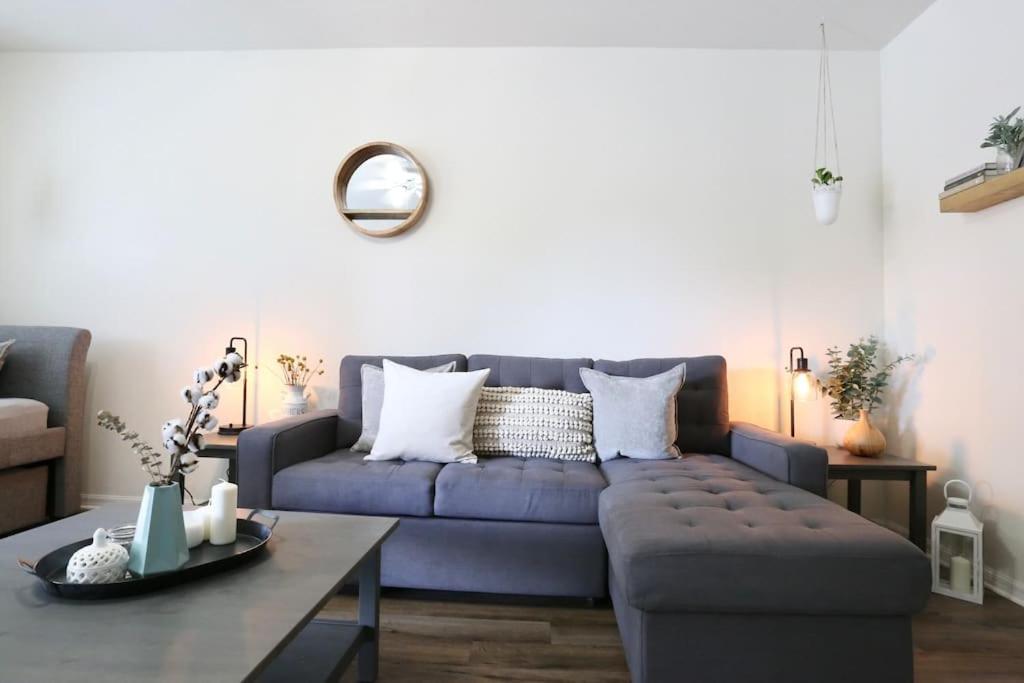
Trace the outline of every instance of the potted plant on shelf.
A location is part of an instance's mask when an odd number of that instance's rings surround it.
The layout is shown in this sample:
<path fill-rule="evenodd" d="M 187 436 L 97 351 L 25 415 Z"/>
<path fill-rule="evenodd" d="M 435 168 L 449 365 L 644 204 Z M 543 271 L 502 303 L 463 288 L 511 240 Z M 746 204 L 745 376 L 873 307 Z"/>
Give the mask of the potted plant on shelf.
<path fill-rule="evenodd" d="M 876 457 L 884 452 L 886 445 L 885 437 L 872 423 L 870 417 L 873 410 L 882 404 L 882 394 L 894 369 L 904 362 L 912 359 L 913 355 L 904 355 L 883 366 L 878 366 L 879 341 L 874 335 L 852 344 L 844 355 L 837 346 L 827 349 L 828 363 L 828 375 L 822 391 L 830 397 L 833 416 L 838 420 L 856 420 L 843 437 L 842 446 L 855 455 Z"/>
<path fill-rule="evenodd" d="M 823 225 L 830 225 L 835 221 L 838 215 L 841 195 L 843 176 L 835 175 L 827 167 L 818 167 L 811 180 L 812 184 L 812 199 L 817 220 Z"/>
<path fill-rule="evenodd" d="M 999 171 L 1010 171 L 1020 165 L 1022 152 L 1024 152 L 1024 118 L 1018 117 L 1014 122 L 1013 118 L 1020 110 L 1019 105 L 1005 116 L 998 116 L 994 117 L 989 129 L 989 134 L 981 144 L 981 148 L 995 148 L 997 152 L 996 164 Z"/>
<path fill-rule="evenodd" d="M 217 390 L 223 382 L 232 383 L 240 379 L 244 361 L 238 353 L 229 353 L 211 366 L 198 369 L 193 376 L 193 382 L 182 389 L 181 397 L 190 407 L 187 418 L 169 420 L 162 425 L 162 447 L 168 458 L 165 469 L 161 454 L 140 437 L 137 432 L 128 430 L 121 418 L 105 410 L 98 413 L 97 420 L 100 427 L 112 431 L 129 444 L 150 480 L 144 491 L 134 536 L 129 552 L 129 570 L 140 576 L 176 570 L 186 562 L 189 556 L 186 538 L 178 479 L 194 471 L 198 465 L 197 455 L 205 446 L 203 433 L 217 428 L 217 418 L 212 414 L 219 402 Z"/>
<path fill-rule="evenodd" d="M 294 416 L 304 414 L 308 408 L 308 397 L 305 392 L 309 382 L 313 377 L 324 374 L 322 358 L 313 366 L 309 365 L 307 357 L 298 355 L 292 356 L 282 354 L 276 359 L 280 369 L 280 376 L 285 386 L 286 394 L 284 404 L 284 411 L 286 415 Z"/>

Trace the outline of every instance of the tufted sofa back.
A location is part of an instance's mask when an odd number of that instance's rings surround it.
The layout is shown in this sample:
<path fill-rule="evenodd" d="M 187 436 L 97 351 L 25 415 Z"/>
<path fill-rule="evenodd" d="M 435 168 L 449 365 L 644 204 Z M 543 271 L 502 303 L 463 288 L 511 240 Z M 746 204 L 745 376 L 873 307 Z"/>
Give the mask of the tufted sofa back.
<path fill-rule="evenodd" d="M 643 378 L 663 372 L 683 362 L 687 364 L 686 378 L 677 400 L 678 422 L 679 427 L 677 445 L 683 453 L 729 454 L 729 424 L 726 361 L 722 356 L 703 356 L 686 358 L 653 358 L 622 361 L 596 360 L 593 368 L 610 375 Z"/>
<path fill-rule="evenodd" d="M 362 424 L 362 406 L 361 367 L 366 364 L 382 367 L 383 358 L 415 369 L 424 370 L 454 361 L 456 364 L 455 371 L 459 372 L 467 370 L 467 358 L 459 353 L 422 356 L 382 356 L 360 355 L 344 356 L 340 366 L 340 386 L 338 412 L 340 418 Z"/>
<path fill-rule="evenodd" d="M 587 391 L 579 375 L 579 368 L 593 368 L 593 360 L 586 358 L 563 359 L 479 354 L 470 356 L 468 360 L 468 367 L 470 371 L 489 368 L 490 372 L 485 386 L 507 386 L 565 390 L 576 393 L 583 393 Z"/>

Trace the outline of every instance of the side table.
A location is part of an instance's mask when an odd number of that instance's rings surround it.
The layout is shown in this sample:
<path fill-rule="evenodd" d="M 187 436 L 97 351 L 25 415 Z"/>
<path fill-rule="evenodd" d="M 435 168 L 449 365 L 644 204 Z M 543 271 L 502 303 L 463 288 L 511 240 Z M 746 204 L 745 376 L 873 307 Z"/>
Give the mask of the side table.
<path fill-rule="evenodd" d="M 228 460 L 227 479 L 230 483 L 237 484 L 237 451 L 238 435 L 224 435 L 217 433 L 205 434 L 205 445 L 202 451 L 198 452 L 197 456 L 201 458 L 215 458 Z"/>
<path fill-rule="evenodd" d="M 847 509 L 860 515 L 861 509 L 861 482 L 865 480 L 878 481 L 906 481 L 909 485 L 909 517 L 908 521 L 909 539 L 922 550 L 926 550 L 927 537 L 926 480 L 927 472 L 937 470 L 936 466 L 888 454 L 875 458 L 857 456 L 840 447 L 826 447 L 828 455 L 828 479 L 833 480 L 847 480 Z"/>

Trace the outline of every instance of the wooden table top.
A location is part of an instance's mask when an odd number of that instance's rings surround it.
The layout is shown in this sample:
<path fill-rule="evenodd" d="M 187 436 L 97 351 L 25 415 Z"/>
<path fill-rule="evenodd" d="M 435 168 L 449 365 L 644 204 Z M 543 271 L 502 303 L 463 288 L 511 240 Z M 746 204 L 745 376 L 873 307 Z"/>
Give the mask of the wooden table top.
<path fill-rule="evenodd" d="M 48 594 L 37 579 L 16 568 L 15 557 L 34 560 L 59 546 L 88 537 L 95 529 L 132 521 L 138 513 L 138 503 L 114 503 L 0 540 L 0 680 L 24 683 L 100 680 L 110 683 L 146 681 L 242 681 L 256 674 L 337 591 L 343 581 L 399 524 L 394 518 L 289 512 L 281 512 L 266 554 L 244 566 L 156 592 L 115 600 L 68 600 Z"/>
<path fill-rule="evenodd" d="M 915 470 L 935 471 L 937 466 L 889 454 L 884 454 L 878 457 L 868 457 L 856 456 L 841 447 L 825 447 L 828 454 L 828 466 L 830 471 L 876 470 L 885 469 L 910 471 Z"/>

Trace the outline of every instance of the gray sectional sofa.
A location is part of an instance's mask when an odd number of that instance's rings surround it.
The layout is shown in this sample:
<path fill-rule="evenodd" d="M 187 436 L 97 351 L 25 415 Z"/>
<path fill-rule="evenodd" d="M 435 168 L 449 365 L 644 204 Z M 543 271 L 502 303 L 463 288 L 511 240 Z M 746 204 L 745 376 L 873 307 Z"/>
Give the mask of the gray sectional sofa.
<path fill-rule="evenodd" d="M 931 585 L 928 560 L 911 542 L 825 500 L 827 467 L 825 451 L 763 429 L 728 421 L 726 363 L 720 356 L 622 361 L 450 355 L 388 358 L 421 370 L 455 360 L 457 371 L 491 368 L 487 385 L 540 387 L 584 392 L 578 369 L 588 366 L 613 375 L 648 377 L 686 360 L 688 377 L 677 399 L 681 459 L 652 461 L 617 459 L 599 465 L 543 459 L 483 458 L 476 465 L 365 461 L 349 449 L 361 432 L 360 368 L 364 363 L 381 364 L 381 356 L 349 356 L 342 360 L 339 408 L 258 426 L 241 434 L 238 453 L 239 499 L 243 506 L 401 517 L 400 527 L 382 548 L 384 586 L 462 591 L 611 599 L 634 681 L 912 681 L 911 615 L 923 608 Z"/>

